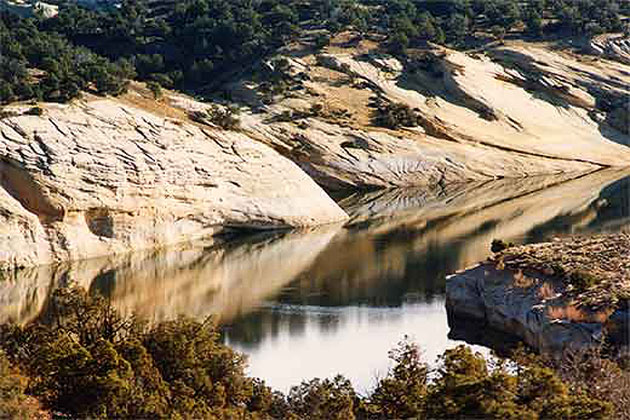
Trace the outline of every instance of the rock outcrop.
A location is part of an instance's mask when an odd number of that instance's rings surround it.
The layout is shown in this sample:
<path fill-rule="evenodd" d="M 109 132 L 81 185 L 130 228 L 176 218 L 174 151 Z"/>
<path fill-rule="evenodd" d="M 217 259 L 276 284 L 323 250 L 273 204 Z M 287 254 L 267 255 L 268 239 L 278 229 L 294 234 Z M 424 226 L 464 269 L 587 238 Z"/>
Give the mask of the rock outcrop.
<path fill-rule="evenodd" d="M 41 116 L 28 115 L 15 107 L 9 109 L 14 115 L 0 119 L 0 268 L 22 267 L 154 248 L 216 234 L 226 228 L 255 229 L 302 227 L 341 221 L 348 217 L 312 180 L 293 163 L 266 146 L 238 132 L 198 126 L 191 123 L 158 115 L 111 100 L 101 99 L 66 105 L 46 105 Z"/>
<path fill-rule="evenodd" d="M 38 1 L 10 0 L 0 0 L 0 13 L 11 13 L 22 17 L 29 18 L 40 16 L 44 18 L 51 18 L 57 16 L 58 12 L 58 5 Z"/>
<path fill-rule="evenodd" d="M 465 339 L 472 334 L 464 326 L 472 320 L 476 321 L 479 329 L 488 329 L 516 337 L 538 350 L 556 352 L 568 348 L 576 348 L 600 345 L 605 337 L 617 345 L 630 346 L 630 329 L 630 286 L 628 256 L 630 237 L 624 234 L 586 238 L 573 238 L 509 249 L 496 255 L 489 261 L 447 278 L 446 301 L 452 338 Z"/>
<path fill-rule="evenodd" d="M 629 137 L 623 123 L 608 104 L 610 98 L 621 100 L 630 93 L 630 66 L 618 62 L 579 55 L 567 50 L 552 50 L 548 45 L 514 42 L 470 54 L 436 47 L 413 53 L 405 62 L 383 53 L 367 41 L 360 41 L 357 46 L 349 47 L 334 43 L 321 52 L 286 51 L 289 67 L 283 79 L 286 93 L 271 97 L 262 93 L 262 84 L 247 79 L 233 87 L 233 98 L 251 106 L 257 111 L 243 118 L 243 125 L 251 134 L 293 160 L 319 183 L 329 189 L 343 189 L 445 185 L 458 182 L 572 172 L 585 172 L 608 166 L 626 166 L 630 164 Z M 390 129 L 376 126 L 372 118 L 379 103 L 405 103 L 418 114 L 419 126 Z"/>
<path fill-rule="evenodd" d="M 605 34 L 592 38 L 590 46 L 593 53 L 617 60 L 626 64 L 630 64 L 630 39 L 622 34 Z"/>

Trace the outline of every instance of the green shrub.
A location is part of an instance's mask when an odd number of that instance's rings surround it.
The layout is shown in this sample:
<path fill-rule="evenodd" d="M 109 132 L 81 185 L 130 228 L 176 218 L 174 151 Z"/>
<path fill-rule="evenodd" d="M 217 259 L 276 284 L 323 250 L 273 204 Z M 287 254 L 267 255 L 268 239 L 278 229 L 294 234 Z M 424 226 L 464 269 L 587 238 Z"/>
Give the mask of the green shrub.
<path fill-rule="evenodd" d="M 244 375 L 244 357 L 220 343 L 215 325 L 210 321 L 201 323 L 183 318 L 149 327 L 132 319 L 122 319 L 103 298 L 91 296 L 80 290 L 59 289 L 52 296 L 48 315 L 44 323 L 37 323 L 24 327 L 13 325 L 3 326 L 0 341 L 11 359 L 30 377 L 29 392 L 40 400 L 49 409 L 79 418 L 98 418 L 209 417 L 242 413 L 251 402 L 254 388 L 252 380 Z M 262 385 L 257 387 L 260 396 Z"/>
<path fill-rule="evenodd" d="M 627 382 L 607 383 L 588 369 L 571 374 L 561 366 L 553 369 L 535 356 L 520 360 L 519 369 L 510 370 L 500 361 L 489 367 L 485 358 L 463 346 L 446 351 L 440 360 L 440 367 L 432 373 L 421 360 L 418 346 L 405 341 L 389 353 L 394 365 L 369 396 L 358 396 L 349 380 L 341 376 L 330 379 L 314 379 L 292 388 L 287 395 L 272 391 L 264 382 L 245 376 L 245 357 L 220 342 L 217 328 L 212 321 L 200 322 L 182 318 L 150 326 L 131 318 L 122 318 L 104 299 L 76 289 L 57 289 L 50 298 L 48 310 L 38 321 L 27 326 L 3 325 L 0 329 L 0 344 L 6 354 L 0 352 L 0 417 L 34 417 L 40 406 L 29 396 L 36 397 L 44 408 L 60 415 L 81 418 L 264 418 L 323 419 L 444 418 L 602 418 L 612 414 L 611 405 L 604 400 L 616 385 L 622 384 L 626 390 L 620 399 L 630 387 Z M 617 380 L 624 377 L 618 368 L 614 372 L 607 363 L 596 365 L 591 362 L 590 367 L 604 366 Z M 603 393 L 589 385 L 593 380 L 608 392 Z M 624 412 L 622 403 L 616 405 L 619 414 Z M 17 375 L 17 368 L 26 376 Z M 562 380 L 557 371 L 566 375 Z"/>
<path fill-rule="evenodd" d="M 579 419 L 607 418 L 612 412 L 612 405 L 601 399 L 590 397 L 584 393 L 570 388 L 557 375 L 552 369 L 536 364 L 529 365 L 517 370 L 516 374 L 510 373 L 502 362 L 493 369 L 489 369 L 485 359 L 479 354 L 475 354 L 468 348 L 460 346 L 454 349 L 446 351 L 442 357 L 442 366 L 438 371 L 438 377 L 429 387 L 426 405 L 426 413 L 428 418 L 511 418 L 516 419 L 531 418 L 562 419 L 566 418 Z"/>
<path fill-rule="evenodd" d="M 161 84 L 155 81 L 148 81 L 146 85 L 147 87 L 151 92 L 155 100 L 158 100 L 162 98 L 163 94 Z"/>
<path fill-rule="evenodd" d="M 37 417 L 40 411 L 36 400 L 28 397 L 25 393 L 27 382 L 27 378 L 15 372 L 10 366 L 9 362 L 4 353 L 0 350 L 0 418 L 5 419 L 29 419 Z"/>
<path fill-rule="evenodd" d="M 573 285 L 578 293 L 589 289 L 599 283 L 599 280 L 597 276 L 589 272 L 582 270 L 578 270 L 570 273 L 566 280 L 569 284 Z"/>
<path fill-rule="evenodd" d="M 336 376 L 333 380 L 328 379 L 322 380 L 318 379 L 314 379 L 308 382 L 304 382 L 298 386 L 292 387 L 287 397 L 289 412 L 284 414 L 283 417 L 293 415 L 299 418 L 318 420 L 350 420 L 355 418 L 355 403 L 357 397 L 350 381 L 342 376 Z"/>
<path fill-rule="evenodd" d="M 420 125 L 420 118 L 416 111 L 412 109 L 407 105 L 402 103 L 398 103 L 380 102 L 374 112 L 373 118 L 373 122 L 375 125 L 392 129 L 397 129 L 401 127 L 415 127 Z"/>
<path fill-rule="evenodd" d="M 213 105 L 205 111 L 200 111 L 200 110 L 189 112 L 189 118 L 193 121 L 204 124 L 213 124 L 222 128 L 233 130 L 239 128 L 240 124 L 240 119 L 238 116 L 240 113 L 240 109 L 234 106 L 230 106 L 222 107 L 217 105 Z"/>
<path fill-rule="evenodd" d="M 498 239 L 494 239 L 491 244 L 491 252 L 496 253 L 498 253 L 504 251 L 504 250 L 515 246 L 514 243 L 507 243 L 502 240 Z"/>
<path fill-rule="evenodd" d="M 33 107 L 24 112 L 25 115 L 38 116 L 39 116 L 43 115 L 44 111 L 41 107 L 36 107 Z"/>
<path fill-rule="evenodd" d="M 416 345 L 403 340 L 394 350 L 390 351 L 390 358 L 395 364 L 387 376 L 378 382 L 377 386 L 364 407 L 368 417 L 400 418 L 412 418 L 423 417 L 425 413 L 425 404 L 428 380 L 427 376 L 429 371 L 427 365 L 420 360 L 420 351 Z"/>
<path fill-rule="evenodd" d="M 209 121 L 218 126 L 225 129 L 237 129 L 240 125 L 240 118 L 238 117 L 240 113 L 240 109 L 234 106 L 219 107 L 219 106 L 214 105 L 209 108 L 207 112 Z"/>

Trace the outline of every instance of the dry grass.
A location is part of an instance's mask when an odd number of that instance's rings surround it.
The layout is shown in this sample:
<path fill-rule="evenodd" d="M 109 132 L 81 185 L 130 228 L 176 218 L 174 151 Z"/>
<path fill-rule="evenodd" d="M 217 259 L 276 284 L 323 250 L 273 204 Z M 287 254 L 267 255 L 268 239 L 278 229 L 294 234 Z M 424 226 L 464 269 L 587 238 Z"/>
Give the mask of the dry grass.
<path fill-rule="evenodd" d="M 551 306 L 547 308 L 547 315 L 549 319 L 556 320 L 562 320 L 580 323 L 605 323 L 609 318 L 612 312 L 611 309 L 593 312 L 579 308 L 574 305 L 569 305 L 567 306 Z"/>
<path fill-rule="evenodd" d="M 539 298 L 544 300 L 548 300 L 553 298 L 556 296 L 556 292 L 553 285 L 552 284 L 548 282 L 544 282 L 541 286 L 537 292 L 538 299 Z"/>
<path fill-rule="evenodd" d="M 602 398 L 612 404 L 614 408 L 613 418 L 620 419 L 630 419 L 630 371 L 621 367 L 622 361 L 615 361 L 602 356 L 597 350 L 591 351 L 586 350 L 565 354 L 563 358 L 555 362 L 556 371 L 564 381 L 572 385 L 574 389 L 579 389 L 597 398 Z"/>
<path fill-rule="evenodd" d="M 189 121 L 187 114 L 184 110 L 176 108 L 170 105 L 168 97 L 169 92 L 164 89 L 164 94 L 163 98 L 159 100 L 155 100 L 151 91 L 145 87 L 144 83 L 132 82 L 127 93 L 123 95 L 119 98 L 120 101 L 127 104 L 167 118 L 185 121 Z"/>
<path fill-rule="evenodd" d="M 534 286 L 536 284 L 536 280 L 523 274 L 522 270 L 518 270 L 513 276 L 513 286 L 519 288 L 523 289 L 527 289 Z"/>
<path fill-rule="evenodd" d="M 630 234 L 621 233 L 588 237 L 576 237 L 559 239 L 546 243 L 509 248 L 492 257 L 496 265 L 515 271 L 535 271 L 549 277 L 563 280 L 568 292 L 574 296 L 577 306 L 584 306 L 594 310 L 616 307 L 618 301 L 630 298 Z"/>

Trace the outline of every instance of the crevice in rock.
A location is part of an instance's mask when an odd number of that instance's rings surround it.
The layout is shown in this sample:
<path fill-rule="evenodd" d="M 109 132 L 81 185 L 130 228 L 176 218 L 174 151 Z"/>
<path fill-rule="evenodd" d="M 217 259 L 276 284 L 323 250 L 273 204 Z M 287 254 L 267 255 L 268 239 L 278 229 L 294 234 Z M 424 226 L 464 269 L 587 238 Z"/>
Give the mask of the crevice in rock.
<path fill-rule="evenodd" d="M 0 186 L 3 188 L 28 211 L 38 216 L 43 223 L 50 223 L 63 220 L 65 212 L 64 209 L 54 205 L 49 200 L 43 193 L 40 186 L 33 178 L 30 174 L 5 158 L 0 158 Z"/>
<path fill-rule="evenodd" d="M 110 211 L 105 208 L 94 208 L 85 212 L 84 216 L 89 230 L 96 236 L 108 238 L 114 238 L 114 221 Z"/>

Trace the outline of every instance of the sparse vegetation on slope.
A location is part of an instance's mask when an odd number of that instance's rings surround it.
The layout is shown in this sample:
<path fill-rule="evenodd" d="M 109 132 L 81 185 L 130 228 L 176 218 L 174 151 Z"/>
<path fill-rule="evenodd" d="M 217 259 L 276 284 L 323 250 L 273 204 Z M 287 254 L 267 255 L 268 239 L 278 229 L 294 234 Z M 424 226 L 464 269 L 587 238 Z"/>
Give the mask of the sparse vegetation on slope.
<path fill-rule="evenodd" d="M 385 37 L 385 44 L 393 53 L 402 54 L 407 48 L 420 46 L 429 41 L 459 46 L 503 38 L 511 33 L 538 37 L 545 33 L 575 35 L 624 30 L 622 16 L 630 13 L 629 2 L 622 0 L 534 0 L 523 2 L 512 0 L 459 0 L 425 1 L 338 0 L 307 2 L 291 2 L 283 0 L 267 0 L 255 3 L 238 0 L 193 0 L 164 4 L 139 0 L 123 0 L 119 7 L 103 11 L 88 10 L 70 3 L 62 3 L 58 15 L 49 19 L 24 19 L 4 14 L 0 27 L 2 71 L 0 75 L 0 102 L 29 98 L 63 101 L 76 97 L 81 90 L 94 90 L 102 94 L 117 94 L 125 90 L 124 79 L 133 77 L 135 71 L 139 79 L 158 83 L 162 86 L 204 94 L 223 90 L 224 83 L 247 70 L 262 58 L 275 54 L 283 46 L 299 41 L 318 49 L 328 44 L 331 36 L 350 26 L 361 34 L 377 33 Z"/>
<path fill-rule="evenodd" d="M 562 279 L 568 288 L 568 292 L 575 297 L 578 305 L 589 307 L 593 309 L 614 308 L 620 300 L 630 300 L 630 278 L 628 278 L 630 258 L 630 235 L 623 233 L 618 234 L 589 237 L 576 237 L 540 244 L 521 247 L 509 247 L 494 256 L 494 260 L 502 267 L 513 270 L 534 270 L 548 276 Z"/>
<path fill-rule="evenodd" d="M 374 113 L 373 120 L 375 125 L 392 129 L 396 129 L 402 127 L 415 127 L 420 125 L 418 113 L 407 105 L 402 103 L 379 103 Z"/>

